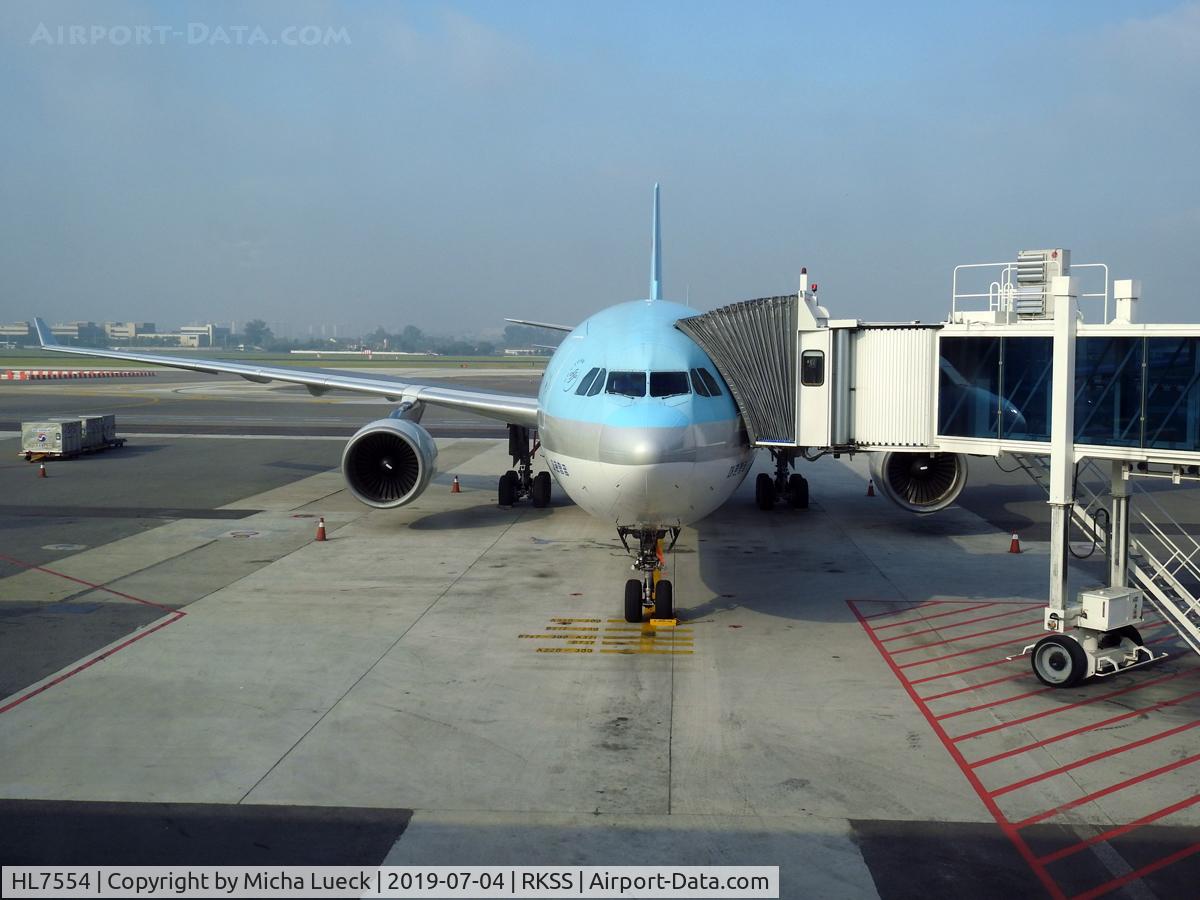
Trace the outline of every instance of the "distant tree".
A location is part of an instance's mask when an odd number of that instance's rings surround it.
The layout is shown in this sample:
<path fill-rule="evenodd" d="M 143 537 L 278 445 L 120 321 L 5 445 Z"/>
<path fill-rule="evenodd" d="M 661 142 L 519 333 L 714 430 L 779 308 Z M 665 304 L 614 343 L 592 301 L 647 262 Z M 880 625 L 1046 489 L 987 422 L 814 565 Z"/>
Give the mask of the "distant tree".
<path fill-rule="evenodd" d="M 265 347 L 275 339 L 265 320 L 255 319 L 247 322 L 243 328 L 243 336 L 245 343 L 254 346 Z"/>
<path fill-rule="evenodd" d="M 429 344 L 421 329 L 408 324 L 399 335 L 395 336 L 396 349 L 408 352 L 417 352 L 429 349 Z"/>
<path fill-rule="evenodd" d="M 391 337 L 387 331 L 380 326 L 373 332 L 363 338 L 363 343 L 372 349 L 381 350 L 385 350 L 390 347 Z"/>
<path fill-rule="evenodd" d="M 560 332 L 541 328 L 511 324 L 504 329 L 504 343 L 507 348 L 526 348 L 537 344 L 541 345 L 556 346 L 560 343 L 564 335 Z"/>

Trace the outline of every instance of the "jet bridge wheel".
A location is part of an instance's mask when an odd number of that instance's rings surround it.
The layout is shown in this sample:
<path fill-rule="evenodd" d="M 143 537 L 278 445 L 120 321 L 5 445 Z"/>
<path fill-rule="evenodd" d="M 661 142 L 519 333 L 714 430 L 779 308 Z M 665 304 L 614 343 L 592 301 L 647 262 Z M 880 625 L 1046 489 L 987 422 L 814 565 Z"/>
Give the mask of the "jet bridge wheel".
<path fill-rule="evenodd" d="M 498 505 L 502 507 L 509 507 L 513 506 L 516 500 L 516 495 L 519 478 L 515 471 L 510 470 L 500 477 L 498 489 Z"/>
<path fill-rule="evenodd" d="M 1088 662 L 1087 655 L 1081 645 L 1074 638 L 1064 635 L 1050 635 L 1037 642 L 1032 652 L 1031 661 L 1033 671 L 1038 680 L 1051 687 L 1068 688 L 1079 684 L 1087 675 Z"/>
<path fill-rule="evenodd" d="M 531 497 L 532 505 L 536 508 L 543 508 L 549 505 L 551 496 L 551 477 L 549 472 L 542 471 L 538 473 L 533 479 L 531 491 Z"/>
<path fill-rule="evenodd" d="M 630 579 L 625 582 L 624 604 L 625 620 L 629 623 L 641 623 L 643 618 L 642 594 L 643 588 L 641 579 Z"/>
<path fill-rule="evenodd" d="M 756 477 L 755 488 L 755 497 L 757 506 L 762 510 L 767 511 L 773 509 L 776 499 L 776 495 L 774 483 L 771 477 L 765 473 L 761 473 Z"/>

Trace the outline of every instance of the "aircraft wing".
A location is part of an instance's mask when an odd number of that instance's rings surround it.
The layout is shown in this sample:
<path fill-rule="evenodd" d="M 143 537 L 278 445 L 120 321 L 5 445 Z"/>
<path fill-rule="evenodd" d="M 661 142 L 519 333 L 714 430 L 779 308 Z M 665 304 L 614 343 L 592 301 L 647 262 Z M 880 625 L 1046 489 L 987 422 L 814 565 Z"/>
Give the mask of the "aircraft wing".
<path fill-rule="evenodd" d="M 60 346 L 43 319 L 35 318 L 34 323 L 40 345 L 44 350 L 74 355 L 124 360 L 212 374 L 233 374 L 257 383 L 281 382 L 304 385 L 313 396 L 320 396 L 332 390 L 338 390 L 380 396 L 390 401 L 421 401 L 443 407 L 464 410 L 511 424 L 537 426 L 538 399 L 532 397 L 422 384 L 384 375 L 363 376 L 346 371 L 265 366 L 220 360 L 159 355 L 137 352 Z"/>
<path fill-rule="evenodd" d="M 574 330 L 574 326 L 569 326 L 544 322 L 505 317 L 504 321 L 516 324 L 564 332 L 570 332 Z"/>

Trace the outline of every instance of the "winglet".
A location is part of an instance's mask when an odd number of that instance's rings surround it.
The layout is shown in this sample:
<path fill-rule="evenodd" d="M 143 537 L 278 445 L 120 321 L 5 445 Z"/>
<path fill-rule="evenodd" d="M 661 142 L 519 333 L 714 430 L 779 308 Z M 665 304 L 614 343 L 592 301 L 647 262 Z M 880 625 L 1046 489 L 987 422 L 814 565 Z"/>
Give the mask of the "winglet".
<path fill-rule="evenodd" d="M 41 317 L 34 317 L 34 325 L 40 346 L 45 347 L 59 346 L 58 342 L 51 329 Z"/>
<path fill-rule="evenodd" d="M 661 247 L 659 217 L 659 184 L 655 182 L 653 196 L 652 230 L 651 264 L 650 301 L 661 300 Z"/>

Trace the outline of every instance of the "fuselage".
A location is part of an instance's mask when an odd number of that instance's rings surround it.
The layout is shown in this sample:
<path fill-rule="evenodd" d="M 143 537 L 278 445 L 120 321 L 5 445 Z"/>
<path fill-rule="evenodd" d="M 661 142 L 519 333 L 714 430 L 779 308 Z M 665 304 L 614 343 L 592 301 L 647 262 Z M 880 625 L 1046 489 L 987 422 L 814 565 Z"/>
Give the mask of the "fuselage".
<path fill-rule="evenodd" d="M 543 454 L 557 483 L 584 511 L 620 526 L 667 527 L 696 522 L 723 504 L 740 484 L 751 467 L 752 454 L 734 400 L 707 353 L 674 326 L 678 319 L 696 312 L 675 302 L 638 300 L 610 307 L 587 319 L 567 335 L 548 364 L 539 393 L 539 432 Z"/>

